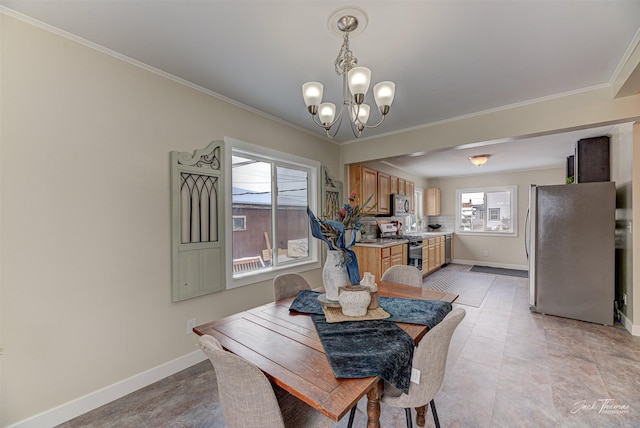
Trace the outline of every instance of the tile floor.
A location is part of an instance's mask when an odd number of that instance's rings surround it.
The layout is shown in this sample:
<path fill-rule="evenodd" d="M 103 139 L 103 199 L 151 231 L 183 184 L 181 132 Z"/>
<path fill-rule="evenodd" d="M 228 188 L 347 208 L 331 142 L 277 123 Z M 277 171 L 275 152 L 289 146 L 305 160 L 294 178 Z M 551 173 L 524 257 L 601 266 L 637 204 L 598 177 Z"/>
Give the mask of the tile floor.
<path fill-rule="evenodd" d="M 620 326 L 609 327 L 530 312 L 528 308 L 528 279 L 495 275 L 495 280 L 480 307 L 463 306 L 468 313 L 454 334 L 450 348 L 445 381 L 435 400 L 442 427 L 640 427 L 640 337 L 633 337 Z M 61 425 L 62 428 L 81 427 L 225 427 L 218 403 L 213 372 L 210 362 L 206 361 Z M 382 406 L 381 427 L 405 427 L 404 411 Z M 366 401 L 359 402 L 354 427 L 366 427 Z M 471 266 L 451 265 L 443 269 L 469 270 Z M 434 426 L 430 410 L 427 415 L 427 427 Z M 347 424 L 346 417 L 334 426 L 344 428 Z"/>

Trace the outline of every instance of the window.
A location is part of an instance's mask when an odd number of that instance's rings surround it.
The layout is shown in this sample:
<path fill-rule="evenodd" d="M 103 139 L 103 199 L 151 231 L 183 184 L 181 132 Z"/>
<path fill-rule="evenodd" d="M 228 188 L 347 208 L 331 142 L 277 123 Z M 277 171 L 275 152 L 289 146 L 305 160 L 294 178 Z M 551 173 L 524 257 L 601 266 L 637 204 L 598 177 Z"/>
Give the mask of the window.
<path fill-rule="evenodd" d="M 246 216 L 233 216 L 233 231 L 242 231 L 246 230 Z"/>
<path fill-rule="evenodd" d="M 417 221 L 422 221 L 423 215 L 424 217 L 423 208 L 423 189 L 415 187 L 414 192 L 415 214 Z"/>
<path fill-rule="evenodd" d="M 274 270 L 317 261 L 315 250 L 310 250 L 310 231 L 308 217 L 306 210 L 308 206 L 315 210 L 317 178 L 318 166 L 311 161 L 305 161 L 287 154 L 281 153 L 255 146 L 244 144 L 242 148 L 235 146 L 231 151 L 231 214 L 233 219 L 231 237 L 231 258 L 233 262 L 232 279 L 236 279 L 268 273 Z"/>
<path fill-rule="evenodd" d="M 481 189 L 467 189 L 457 190 L 457 205 L 456 228 L 458 233 L 465 234 L 475 234 L 479 233 L 486 234 L 517 236 L 517 186 L 506 186 Z"/>

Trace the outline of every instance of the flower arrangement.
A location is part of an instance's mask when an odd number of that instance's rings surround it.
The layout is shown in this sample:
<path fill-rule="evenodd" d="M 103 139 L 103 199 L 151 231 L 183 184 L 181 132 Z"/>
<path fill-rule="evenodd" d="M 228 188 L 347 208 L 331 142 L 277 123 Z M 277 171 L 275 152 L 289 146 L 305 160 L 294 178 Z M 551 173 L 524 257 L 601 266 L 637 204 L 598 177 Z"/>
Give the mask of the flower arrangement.
<path fill-rule="evenodd" d="M 350 281 L 352 285 L 357 285 L 360 281 L 360 277 L 355 253 L 350 248 L 356 243 L 356 232 L 361 229 L 360 219 L 370 213 L 373 208 L 365 210 L 365 208 L 373 196 L 373 194 L 361 205 L 355 203 L 357 196 L 356 192 L 352 192 L 349 197 L 349 202 L 345 203 L 343 207 L 336 211 L 335 209 L 329 208 L 322 218 L 316 217 L 312 211 L 307 207 L 307 211 L 310 221 L 311 230 L 314 237 L 321 240 L 327 244 L 329 250 L 338 250 L 343 253 L 346 266 Z M 348 240 L 346 236 L 348 230 L 352 231 L 351 235 Z"/>

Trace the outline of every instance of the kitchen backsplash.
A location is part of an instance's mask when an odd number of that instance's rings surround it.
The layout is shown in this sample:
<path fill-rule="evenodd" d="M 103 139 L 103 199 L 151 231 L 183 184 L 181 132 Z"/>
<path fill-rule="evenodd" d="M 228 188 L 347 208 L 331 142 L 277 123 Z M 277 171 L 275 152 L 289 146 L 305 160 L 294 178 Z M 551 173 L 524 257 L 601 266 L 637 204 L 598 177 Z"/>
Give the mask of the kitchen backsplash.
<path fill-rule="evenodd" d="M 445 230 L 449 230 L 453 231 L 455 227 L 455 216 L 445 215 L 438 216 L 427 216 L 427 224 L 440 224 L 442 225 L 441 229 Z"/>
<path fill-rule="evenodd" d="M 401 221 L 401 226 L 404 232 L 415 231 L 418 229 L 415 216 L 402 216 L 396 217 L 390 216 L 392 217 L 364 217 L 360 220 L 365 224 L 374 224 L 380 221 L 388 222 L 396 220 Z M 455 216 L 440 215 L 442 216 L 428 216 L 424 217 L 424 225 L 422 229 L 424 231 L 429 231 L 427 227 L 428 224 L 442 224 L 441 230 L 453 231 L 455 227 Z M 409 224 L 417 225 L 413 227 Z"/>

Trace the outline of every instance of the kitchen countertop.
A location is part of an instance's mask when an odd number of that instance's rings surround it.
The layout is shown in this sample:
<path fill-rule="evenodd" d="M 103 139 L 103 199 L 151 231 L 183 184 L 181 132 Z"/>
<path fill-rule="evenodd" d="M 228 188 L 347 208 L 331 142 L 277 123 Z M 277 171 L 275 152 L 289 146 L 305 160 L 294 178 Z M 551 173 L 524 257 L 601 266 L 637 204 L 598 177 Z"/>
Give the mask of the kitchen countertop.
<path fill-rule="evenodd" d="M 379 238 L 374 240 L 362 241 L 356 243 L 356 246 L 367 247 L 383 248 L 397 245 L 406 244 L 410 241 L 406 239 L 386 238 Z"/>

